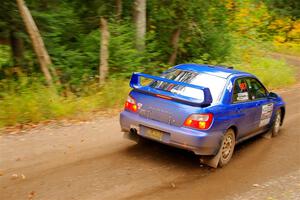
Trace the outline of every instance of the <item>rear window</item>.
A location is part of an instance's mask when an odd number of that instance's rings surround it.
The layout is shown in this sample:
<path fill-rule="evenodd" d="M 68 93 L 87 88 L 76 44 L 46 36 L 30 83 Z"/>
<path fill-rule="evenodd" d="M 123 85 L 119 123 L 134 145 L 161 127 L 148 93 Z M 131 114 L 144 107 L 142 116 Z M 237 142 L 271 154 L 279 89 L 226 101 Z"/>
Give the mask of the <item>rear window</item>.
<path fill-rule="evenodd" d="M 212 75 L 204 73 L 200 73 L 191 71 L 187 71 L 175 69 L 167 71 L 160 76 L 162 77 L 176 81 L 183 82 L 191 84 L 209 88 L 214 102 L 218 101 L 226 83 L 226 79 Z M 200 100 L 204 100 L 204 95 L 202 90 L 197 89 L 173 84 L 160 81 L 154 81 L 148 86 L 161 90 L 168 91 L 175 94 L 179 94 L 188 97 L 195 98 Z"/>

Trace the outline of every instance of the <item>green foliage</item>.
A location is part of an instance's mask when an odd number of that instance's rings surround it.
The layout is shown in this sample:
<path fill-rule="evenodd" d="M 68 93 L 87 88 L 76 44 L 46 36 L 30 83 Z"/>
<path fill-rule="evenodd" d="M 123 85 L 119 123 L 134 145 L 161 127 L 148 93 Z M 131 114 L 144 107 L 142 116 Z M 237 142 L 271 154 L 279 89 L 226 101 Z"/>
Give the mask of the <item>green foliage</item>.
<path fill-rule="evenodd" d="M 282 16 L 293 16 L 293 18 L 300 18 L 300 1 L 298 0 L 265 0 L 266 4 L 269 6 L 270 10 L 274 10 L 272 11 Z"/>
<path fill-rule="evenodd" d="M 114 23 L 110 23 L 110 27 L 109 27 L 111 35 L 110 43 L 109 45 L 110 57 L 109 61 L 111 77 L 125 77 L 127 78 L 131 76 L 132 72 L 136 71 L 156 73 L 162 71 L 161 69 L 153 66 L 160 66 L 164 64 L 158 60 L 162 53 L 160 50 L 160 46 L 155 37 L 153 31 L 148 33 L 146 40 L 147 46 L 144 52 L 140 52 L 135 48 L 135 44 L 133 39 L 135 35 L 134 28 L 130 24 L 125 22 L 121 23 L 116 22 Z"/>
<path fill-rule="evenodd" d="M 11 48 L 10 50 L 10 46 L 6 45 L 0 45 L 0 71 L 2 70 L 3 66 L 6 66 L 11 64 L 10 54 Z"/>
<path fill-rule="evenodd" d="M 165 63 L 168 59 L 168 57 L 173 51 L 170 40 L 173 33 L 177 28 L 181 30 L 180 35 L 178 52 L 177 63 L 188 62 L 203 56 L 206 55 L 208 61 L 214 60 L 223 61 L 230 51 L 230 38 L 228 34 L 229 32 L 226 19 L 225 6 L 218 1 L 212 1 L 208 2 L 203 0 L 198 0 L 186 1 L 182 0 L 170 1 L 162 1 L 154 0 L 149 2 L 151 9 L 149 11 L 149 16 L 150 20 L 149 25 L 150 29 L 154 34 L 157 40 L 160 44 L 160 50 L 164 53 L 161 55 L 168 55 L 162 58 Z"/>
<path fill-rule="evenodd" d="M 58 94 L 45 86 L 31 42 L 27 34 L 17 8 L 15 1 L 3 0 L 0 9 L 0 44 L 6 44 L 0 46 L 0 127 L 20 123 L 38 122 L 43 120 L 77 116 L 85 112 L 115 107 L 119 108 L 128 92 L 128 80 L 132 72 L 137 71 L 154 74 L 158 74 L 170 67 L 167 63 L 175 48 L 172 39 L 174 32 L 180 29 L 176 63 L 194 62 L 199 63 L 232 65 L 255 74 L 270 88 L 275 88 L 292 84 L 295 80 L 295 72 L 283 61 L 277 61 L 268 57 L 266 51 L 293 52 L 299 53 L 300 26 L 299 13 L 299 1 L 295 0 L 226 0 L 222 1 L 214 0 L 147 0 L 147 20 L 146 47 L 144 51 L 136 50 L 133 6 L 134 0 L 123 0 L 121 20 L 116 18 L 116 6 L 114 1 L 92 0 L 87 1 L 79 0 L 25 0 L 40 31 L 62 85 L 58 90 Z M 107 84 L 101 88 L 97 85 L 99 73 L 99 56 L 101 36 L 99 24 L 100 16 L 107 19 L 110 33 L 109 48 L 109 75 Z M 19 46 L 24 55 L 20 56 L 21 66 L 14 63 L 16 57 L 8 46 L 14 47 L 11 37 L 13 35 L 21 42 Z"/>
<path fill-rule="evenodd" d="M 21 18 L 19 15 L 16 3 L 16 1 L 7 0 L 3 0 L 1 1 L 0 12 L 0 34 L 3 38 L 3 36 L 8 37 L 11 30 L 17 30 L 19 29 L 23 31 L 22 22 Z"/>
<path fill-rule="evenodd" d="M 28 123 L 36 123 L 50 119 L 73 118 L 82 118 L 87 112 L 111 109 L 113 108 L 120 109 L 124 102 L 129 91 L 128 80 L 108 80 L 107 84 L 102 88 L 98 89 L 91 85 L 90 88 L 89 95 L 78 97 L 69 93 L 70 96 L 64 97 L 44 86 L 41 82 L 39 78 L 35 78 L 29 79 L 23 76 L 18 82 L 9 80 L 2 80 L 0 83 L 0 127 Z"/>
<path fill-rule="evenodd" d="M 111 36 L 109 47 L 110 57 L 109 62 L 111 75 L 115 77 L 120 76 L 126 77 L 130 76 L 132 72 L 137 70 L 142 64 L 144 59 L 140 52 L 135 49 L 135 45 L 134 40 L 135 35 L 134 28 L 127 23 L 122 24 L 116 23 L 111 23 L 109 27 L 110 32 Z"/>
<path fill-rule="evenodd" d="M 66 2 L 62 2 L 59 7 L 55 6 L 48 8 L 42 11 L 33 11 L 32 13 L 36 20 L 37 24 L 41 24 L 40 29 L 46 45 L 54 65 L 60 73 L 62 82 L 75 88 L 82 87 L 94 73 L 96 71 L 98 64 L 98 55 L 99 47 L 98 49 L 99 42 L 95 43 L 95 38 L 99 41 L 99 35 L 97 31 L 92 31 L 84 34 L 85 31 L 82 26 L 82 22 L 76 14 L 73 7 L 72 7 Z"/>

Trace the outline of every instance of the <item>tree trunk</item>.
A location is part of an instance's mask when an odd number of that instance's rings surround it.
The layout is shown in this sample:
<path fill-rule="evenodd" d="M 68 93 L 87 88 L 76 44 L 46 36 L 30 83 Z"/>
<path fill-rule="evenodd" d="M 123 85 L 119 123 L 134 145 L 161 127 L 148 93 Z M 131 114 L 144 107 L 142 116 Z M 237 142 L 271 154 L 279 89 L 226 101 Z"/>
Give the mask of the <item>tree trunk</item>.
<path fill-rule="evenodd" d="M 116 0 L 116 16 L 117 20 L 121 20 L 122 16 L 122 0 Z"/>
<path fill-rule="evenodd" d="M 22 63 L 24 56 L 24 49 L 23 40 L 16 35 L 17 31 L 15 30 L 10 30 L 10 44 L 12 52 L 12 56 L 15 68 L 16 67 L 20 67 L 22 64 Z"/>
<path fill-rule="evenodd" d="M 134 6 L 135 8 L 135 13 L 134 19 L 135 17 L 136 35 L 136 47 L 139 51 L 143 51 L 145 48 L 145 43 L 146 25 L 146 0 L 135 0 Z"/>
<path fill-rule="evenodd" d="M 26 5 L 25 6 L 24 0 L 16 0 L 20 14 L 24 22 L 27 31 L 29 35 L 32 42 L 33 47 L 36 54 L 42 71 L 49 86 L 53 86 L 53 79 L 51 74 L 49 70 L 49 67 L 51 70 L 51 64 L 52 66 L 51 60 L 46 49 L 38 29 L 33 19 L 29 10 Z M 52 67 L 52 73 L 56 74 L 55 70 Z"/>
<path fill-rule="evenodd" d="M 109 51 L 108 46 L 109 48 L 109 40 L 110 34 L 108 28 L 107 22 L 105 18 L 101 17 L 100 20 L 101 41 L 100 48 L 100 56 L 99 75 L 99 84 L 102 85 L 104 84 L 106 76 L 107 76 L 108 72 L 108 65 Z"/>
<path fill-rule="evenodd" d="M 173 33 L 172 35 L 171 44 L 173 48 L 173 51 L 169 58 L 168 64 L 173 65 L 175 64 L 177 56 L 178 49 L 180 36 L 181 31 L 180 28 L 177 28 Z"/>

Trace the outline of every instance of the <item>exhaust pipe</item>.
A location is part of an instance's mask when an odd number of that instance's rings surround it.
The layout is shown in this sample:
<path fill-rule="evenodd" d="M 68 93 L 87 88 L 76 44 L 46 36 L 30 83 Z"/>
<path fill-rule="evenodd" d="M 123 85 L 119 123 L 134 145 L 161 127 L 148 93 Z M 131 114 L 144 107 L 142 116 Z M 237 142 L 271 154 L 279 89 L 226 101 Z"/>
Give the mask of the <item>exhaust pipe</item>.
<path fill-rule="evenodd" d="M 133 128 L 130 128 L 130 129 L 129 133 L 133 135 L 137 135 L 137 129 Z"/>
<path fill-rule="evenodd" d="M 133 128 L 130 128 L 129 132 L 124 132 L 124 133 L 123 137 L 134 141 L 137 142 L 139 141 L 140 137 L 138 134 L 138 133 L 137 129 Z"/>

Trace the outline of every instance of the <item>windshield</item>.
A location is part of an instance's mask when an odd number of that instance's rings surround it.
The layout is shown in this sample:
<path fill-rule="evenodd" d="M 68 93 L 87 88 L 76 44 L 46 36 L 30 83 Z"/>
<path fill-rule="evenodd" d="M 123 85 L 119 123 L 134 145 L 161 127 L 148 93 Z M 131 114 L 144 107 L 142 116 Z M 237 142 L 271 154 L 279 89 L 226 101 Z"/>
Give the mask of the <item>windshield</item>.
<path fill-rule="evenodd" d="M 187 71 L 175 69 L 167 71 L 160 76 L 162 77 L 176 81 L 183 82 L 191 84 L 209 88 L 214 102 L 218 101 L 226 83 L 226 79 L 212 75 L 204 73 L 200 73 L 191 71 Z M 197 89 L 184 86 L 176 85 L 160 81 L 153 81 L 149 86 L 157 89 L 167 91 L 189 97 L 194 98 L 201 100 L 204 100 L 204 95 L 202 90 Z"/>

